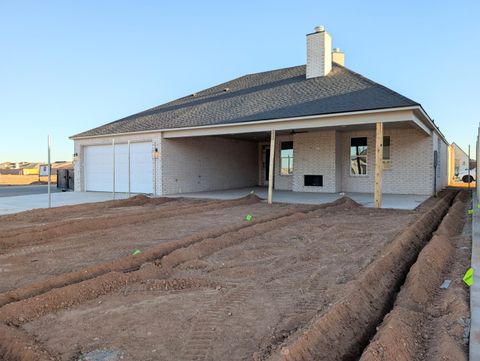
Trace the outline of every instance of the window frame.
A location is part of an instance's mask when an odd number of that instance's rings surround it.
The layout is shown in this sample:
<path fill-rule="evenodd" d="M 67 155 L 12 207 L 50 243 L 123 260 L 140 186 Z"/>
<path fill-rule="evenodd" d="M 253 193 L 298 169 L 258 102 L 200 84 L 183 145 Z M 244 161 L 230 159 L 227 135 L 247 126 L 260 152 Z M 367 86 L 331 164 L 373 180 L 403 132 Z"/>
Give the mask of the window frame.
<path fill-rule="evenodd" d="M 349 163 L 348 162 L 350 176 L 355 177 L 368 177 L 369 175 L 368 168 L 368 136 L 351 136 L 350 138 L 350 142 L 348 151 Z M 358 155 L 352 156 L 351 152 L 352 146 L 352 139 L 356 139 L 354 138 L 365 138 L 366 140 L 367 153 L 364 155 Z M 357 157 L 364 158 L 365 160 L 366 167 L 365 174 L 356 174 L 352 172 L 352 159 Z"/>
<path fill-rule="evenodd" d="M 279 165 L 280 173 L 279 171 L 280 176 L 292 176 L 294 172 L 294 150 L 293 141 L 289 140 L 284 140 L 286 141 L 280 141 L 279 152 Z M 288 168 L 287 174 L 283 172 L 282 162 L 284 158 L 289 160 L 288 161 Z M 285 150 L 291 150 L 292 154 L 291 156 L 283 157 L 281 152 Z M 291 148 L 287 148 L 285 149 L 282 148 L 284 143 L 291 143 Z"/>

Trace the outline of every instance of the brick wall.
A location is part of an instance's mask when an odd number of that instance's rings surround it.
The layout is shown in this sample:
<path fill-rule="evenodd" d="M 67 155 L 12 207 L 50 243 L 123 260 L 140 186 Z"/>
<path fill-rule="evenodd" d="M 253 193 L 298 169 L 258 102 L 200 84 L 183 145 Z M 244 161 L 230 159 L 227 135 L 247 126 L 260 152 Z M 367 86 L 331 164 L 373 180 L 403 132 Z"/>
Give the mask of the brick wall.
<path fill-rule="evenodd" d="M 163 194 L 170 194 L 237 188 L 258 185 L 258 143 L 249 141 L 215 137 L 191 137 L 193 138 L 169 139 L 163 139 L 161 150 L 163 181 Z"/>
<path fill-rule="evenodd" d="M 335 130 L 323 131 L 303 133 L 298 133 L 294 135 L 294 162 L 293 191 L 306 192 L 337 192 L 337 181 L 336 176 L 338 173 L 336 167 L 339 162 L 336 158 L 336 151 L 337 139 Z M 304 186 L 304 175 L 323 175 L 323 187 Z"/>
<path fill-rule="evenodd" d="M 430 195 L 433 190 L 433 161 L 432 138 L 425 135 L 417 129 L 408 128 L 406 129 L 384 129 L 384 136 L 390 136 L 391 168 L 384 170 L 382 180 L 382 189 L 383 193 L 402 194 L 415 194 Z M 341 133 L 342 143 L 342 192 L 374 192 L 375 152 L 375 130 L 370 130 Z M 351 137 L 365 137 L 366 135 L 368 143 L 367 176 L 351 175 L 349 157 Z"/>
<path fill-rule="evenodd" d="M 275 189 L 282 190 L 292 190 L 293 182 L 293 175 L 281 175 L 280 157 L 281 151 L 281 143 L 285 141 L 293 141 L 293 135 L 281 135 L 276 137 L 275 151 L 274 180 L 274 185 Z M 294 155 L 294 163 L 295 161 L 295 153 Z"/>

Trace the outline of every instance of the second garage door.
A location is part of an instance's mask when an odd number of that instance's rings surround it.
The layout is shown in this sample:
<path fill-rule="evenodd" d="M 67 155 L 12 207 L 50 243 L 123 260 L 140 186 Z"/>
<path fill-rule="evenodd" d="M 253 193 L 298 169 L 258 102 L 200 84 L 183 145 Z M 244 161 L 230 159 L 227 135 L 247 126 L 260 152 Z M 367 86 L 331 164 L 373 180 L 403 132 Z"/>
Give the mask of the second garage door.
<path fill-rule="evenodd" d="M 113 149 L 112 145 L 85 146 L 84 154 L 85 191 L 97 191 L 112 192 L 113 188 Z M 140 143 L 131 143 L 130 148 L 130 181 L 131 193 L 153 193 L 152 142 L 142 142 Z M 128 144 L 115 144 L 115 192 L 128 192 Z"/>

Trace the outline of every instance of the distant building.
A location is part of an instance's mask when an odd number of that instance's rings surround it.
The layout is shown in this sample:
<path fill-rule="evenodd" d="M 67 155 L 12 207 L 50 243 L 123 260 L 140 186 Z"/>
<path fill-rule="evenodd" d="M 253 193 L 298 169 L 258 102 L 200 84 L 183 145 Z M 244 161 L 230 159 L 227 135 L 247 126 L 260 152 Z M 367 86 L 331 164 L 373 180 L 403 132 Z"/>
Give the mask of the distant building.
<path fill-rule="evenodd" d="M 469 158 L 467 153 L 462 149 L 454 142 L 453 141 L 452 145 L 454 149 L 455 159 L 455 164 L 454 171 L 455 177 L 460 172 L 466 169 L 469 169 Z"/>

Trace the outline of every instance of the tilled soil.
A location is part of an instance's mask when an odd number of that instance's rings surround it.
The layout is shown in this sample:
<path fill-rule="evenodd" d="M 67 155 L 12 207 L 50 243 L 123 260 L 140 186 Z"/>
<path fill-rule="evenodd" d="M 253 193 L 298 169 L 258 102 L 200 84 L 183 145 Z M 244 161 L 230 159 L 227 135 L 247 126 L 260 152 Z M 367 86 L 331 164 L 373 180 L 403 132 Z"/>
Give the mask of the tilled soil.
<path fill-rule="evenodd" d="M 0 359 L 11 360 L 284 360 L 345 360 L 358 358 L 372 329 L 379 325 L 407 272 L 409 276 L 394 305 L 401 304 L 402 293 L 419 300 L 430 299 L 430 294 L 406 286 L 425 272 L 421 266 L 412 266 L 418 256 L 433 261 L 443 276 L 426 279 L 431 283 L 449 277 L 455 281 L 431 303 L 431 311 L 420 311 L 420 317 L 432 326 L 421 331 L 427 340 L 441 339 L 446 346 L 433 342 L 422 342 L 416 355 L 404 360 L 423 361 L 436 360 L 438 355 L 465 355 L 457 320 L 467 320 L 468 306 L 465 302 L 467 294 L 458 279 L 468 253 L 468 235 L 459 235 L 464 217 L 459 203 L 448 211 L 455 192 L 443 192 L 438 200 L 431 198 L 415 211 L 366 209 L 345 198 L 323 206 L 267 205 L 253 196 L 233 201 L 208 201 L 138 197 L 127 200 L 27 212 L 0 218 L 0 315 Z M 142 249 L 138 256 L 131 255 L 132 249 Z M 244 220 L 246 213 L 255 216 L 252 221 Z M 427 243 L 439 223 L 437 234 Z M 11 262 L 4 270 L 3 259 Z M 403 337 L 400 329 L 395 337 Z"/>
<path fill-rule="evenodd" d="M 257 218 L 282 212 L 287 208 L 291 211 L 306 208 L 302 206 L 286 206 L 274 205 L 272 208 L 256 199 L 236 201 L 209 201 L 157 199 L 141 204 L 142 198 L 137 197 L 131 200 L 56 208 L 49 211 L 45 210 L 31 211 L 11 216 L 0 217 L 0 293 L 21 287 L 59 275 L 80 270 L 89 266 L 127 256 L 137 249 L 143 251 L 154 245 L 164 242 L 173 241 L 202 231 L 245 222 L 243 217 L 250 212 Z"/>
<path fill-rule="evenodd" d="M 173 252 L 161 260 L 162 269 L 167 270 L 169 283 L 151 280 L 131 283 L 117 290 L 68 309 L 50 313 L 26 323 L 16 321 L 52 353 L 60 356 L 60 360 L 69 360 L 80 354 L 102 349 L 118 353 L 125 360 L 226 360 L 261 359 L 286 338 L 316 315 L 326 311 L 343 293 L 344 285 L 358 276 L 362 271 L 399 232 L 418 217 L 417 212 L 364 209 L 348 201 L 303 213 L 294 213 L 276 220 L 264 232 L 254 232 L 255 228 L 234 233 L 227 233 L 219 237 L 204 240 Z M 16 312 L 12 306 L 3 308 L 13 314 L 23 313 L 20 307 Z"/>

